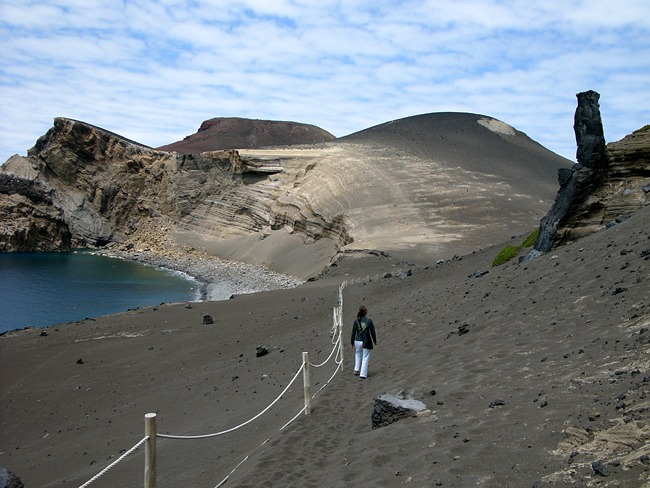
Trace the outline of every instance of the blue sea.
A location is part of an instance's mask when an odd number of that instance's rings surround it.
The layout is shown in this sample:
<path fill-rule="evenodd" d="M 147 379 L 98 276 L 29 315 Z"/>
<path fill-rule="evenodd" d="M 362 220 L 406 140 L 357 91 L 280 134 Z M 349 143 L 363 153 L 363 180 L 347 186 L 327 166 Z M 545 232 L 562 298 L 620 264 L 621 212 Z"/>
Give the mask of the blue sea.
<path fill-rule="evenodd" d="M 197 300 L 200 296 L 200 283 L 183 274 L 113 258 L 95 255 L 85 252 L 64 253 L 0 253 L 0 332 L 32 326 L 43 327 L 121 312 L 140 307 L 159 305 L 164 302 L 180 302 Z"/>

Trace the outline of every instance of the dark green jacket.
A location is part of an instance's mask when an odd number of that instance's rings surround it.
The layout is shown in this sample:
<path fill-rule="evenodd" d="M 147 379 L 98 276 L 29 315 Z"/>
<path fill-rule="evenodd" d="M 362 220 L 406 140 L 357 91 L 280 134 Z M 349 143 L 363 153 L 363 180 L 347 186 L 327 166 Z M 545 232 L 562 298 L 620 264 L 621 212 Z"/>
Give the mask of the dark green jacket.
<path fill-rule="evenodd" d="M 374 324 L 371 318 L 363 317 L 361 319 L 362 323 L 360 326 L 358 319 L 355 319 L 351 336 L 351 345 L 354 345 L 355 340 L 362 341 L 363 343 L 363 348 L 368 349 L 373 349 L 373 343 L 377 342 Z M 365 325 L 365 328 L 361 327 Z"/>

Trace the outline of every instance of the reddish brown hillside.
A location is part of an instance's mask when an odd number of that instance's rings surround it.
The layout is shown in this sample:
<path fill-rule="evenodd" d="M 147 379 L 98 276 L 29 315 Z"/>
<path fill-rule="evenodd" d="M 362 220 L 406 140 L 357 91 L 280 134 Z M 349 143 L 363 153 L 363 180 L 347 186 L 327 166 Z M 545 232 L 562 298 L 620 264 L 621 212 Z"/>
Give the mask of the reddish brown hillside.
<path fill-rule="evenodd" d="M 207 120 L 202 123 L 197 133 L 187 136 L 183 140 L 157 148 L 164 151 L 174 151 L 187 154 L 218 150 L 235 149 L 254 149 L 262 147 L 306 144 L 330 140 L 335 138 L 332 134 L 316 126 L 294 122 L 261 120 L 241 118 L 225 118 L 221 117 Z"/>

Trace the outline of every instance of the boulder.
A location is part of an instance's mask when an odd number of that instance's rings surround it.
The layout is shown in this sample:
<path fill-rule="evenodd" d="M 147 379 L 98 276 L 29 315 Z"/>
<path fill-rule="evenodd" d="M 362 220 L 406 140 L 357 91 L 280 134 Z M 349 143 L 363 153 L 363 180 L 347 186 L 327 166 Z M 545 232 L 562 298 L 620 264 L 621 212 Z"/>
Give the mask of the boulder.
<path fill-rule="evenodd" d="M 0 468 L 0 488 L 24 488 L 24 485 L 19 477 L 14 473 L 4 468 Z"/>
<path fill-rule="evenodd" d="M 399 395 L 400 397 L 384 393 L 376 398 L 373 412 L 371 416 L 372 424 L 372 428 L 375 429 L 389 425 L 401 419 L 409 417 L 415 417 L 417 413 L 426 409 L 426 405 L 423 402 L 410 398 L 410 395 Z"/>

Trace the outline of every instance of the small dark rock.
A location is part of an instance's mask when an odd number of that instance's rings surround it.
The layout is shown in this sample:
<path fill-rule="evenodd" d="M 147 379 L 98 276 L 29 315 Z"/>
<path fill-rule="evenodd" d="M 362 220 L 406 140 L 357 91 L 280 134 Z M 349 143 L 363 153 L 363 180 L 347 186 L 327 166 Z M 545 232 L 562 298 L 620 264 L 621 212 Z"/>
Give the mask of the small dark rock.
<path fill-rule="evenodd" d="M 383 278 L 390 278 L 392 277 L 392 273 L 388 272 L 386 272 L 383 276 Z"/>
<path fill-rule="evenodd" d="M 497 406 L 501 406 L 505 405 L 505 401 L 501 399 L 497 399 L 497 400 L 492 401 L 489 405 L 490 408 L 494 408 Z"/>
<path fill-rule="evenodd" d="M 203 324 L 213 324 L 214 322 L 213 318 L 209 315 L 204 315 L 203 318 Z"/>
<path fill-rule="evenodd" d="M 479 278 L 484 276 L 488 274 L 489 272 L 490 271 L 477 270 L 471 275 L 469 275 L 469 278 Z"/>
<path fill-rule="evenodd" d="M 435 393 L 437 393 L 435 389 L 432 389 L 428 394 L 429 396 L 433 396 L 437 394 Z"/>
<path fill-rule="evenodd" d="M 192 309 L 192 305 L 189 303 L 188 303 L 185 308 L 188 309 Z"/>
<path fill-rule="evenodd" d="M 47 333 L 44 329 L 40 334 L 41 337 L 45 337 L 49 335 Z"/>
<path fill-rule="evenodd" d="M 77 360 L 77 364 L 84 364 L 83 358 L 82 360 L 81 358 Z"/>
<path fill-rule="evenodd" d="M 627 288 L 623 287 L 617 287 L 613 293 L 612 294 L 612 295 L 616 295 L 624 292 L 627 291 Z"/>
<path fill-rule="evenodd" d="M 592 468 L 596 474 L 605 477 L 609 476 L 609 472 L 605 464 L 600 461 L 595 461 L 593 462 L 592 463 Z"/>
<path fill-rule="evenodd" d="M 269 352 L 270 351 L 268 347 L 263 345 L 261 345 L 256 348 L 256 357 L 261 357 L 267 355 Z"/>
<path fill-rule="evenodd" d="M 649 456 L 646 454 L 645 454 L 640 457 L 640 462 L 644 464 L 645 465 L 650 465 L 650 456 Z"/>

